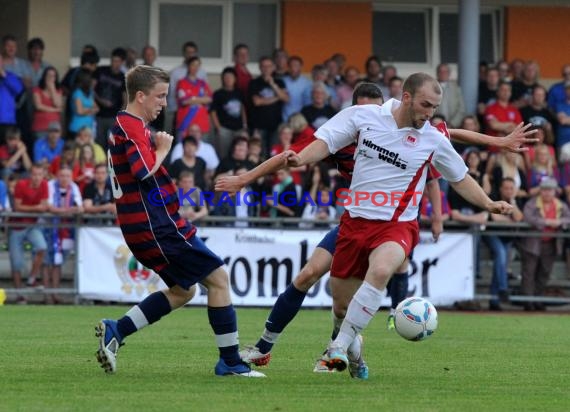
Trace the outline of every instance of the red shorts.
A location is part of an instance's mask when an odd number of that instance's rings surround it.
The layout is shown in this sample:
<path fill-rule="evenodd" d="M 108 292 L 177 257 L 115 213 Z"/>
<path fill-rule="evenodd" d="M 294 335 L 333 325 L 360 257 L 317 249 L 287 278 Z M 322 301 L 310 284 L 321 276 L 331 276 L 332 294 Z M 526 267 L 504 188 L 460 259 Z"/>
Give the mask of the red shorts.
<path fill-rule="evenodd" d="M 331 277 L 343 278 L 356 277 L 363 280 L 368 269 L 370 253 L 381 244 L 391 241 L 401 244 L 407 257 L 419 241 L 419 226 L 417 220 L 402 222 L 371 220 L 360 218 L 352 218 L 346 211 L 341 218 L 340 229 L 336 244 L 336 249 L 333 259 L 331 270 Z"/>

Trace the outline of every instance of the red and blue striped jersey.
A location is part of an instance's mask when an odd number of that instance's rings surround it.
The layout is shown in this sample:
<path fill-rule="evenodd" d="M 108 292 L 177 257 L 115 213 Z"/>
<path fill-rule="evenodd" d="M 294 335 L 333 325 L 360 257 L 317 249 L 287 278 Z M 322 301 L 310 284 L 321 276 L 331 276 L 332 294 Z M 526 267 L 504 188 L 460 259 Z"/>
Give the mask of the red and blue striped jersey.
<path fill-rule="evenodd" d="M 158 267 L 165 263 L 161 245 L 164 242 L 187 240 L 195 233 L 196 228 L 178 214 L 179 200 L 177 194 L 177 188 L 166 171 L 165 167 L 161 165 L 153 175 L 149 175 L 156 162 L 155 146 L 151 139 L 151 133 L 142 119 L 122 110 L 117 116 L 115 125 L 109 138 L 109 167 L 119 223 L 128 246 L 137 258 L 142 257 L 147 261 L 155 261 Z"/>

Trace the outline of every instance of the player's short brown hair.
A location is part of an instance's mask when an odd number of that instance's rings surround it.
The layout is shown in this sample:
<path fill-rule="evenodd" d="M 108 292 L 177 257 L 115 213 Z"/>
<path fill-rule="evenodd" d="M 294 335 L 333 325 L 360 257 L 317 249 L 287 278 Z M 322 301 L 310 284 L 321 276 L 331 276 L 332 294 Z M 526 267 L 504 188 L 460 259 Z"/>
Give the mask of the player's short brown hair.
<path fill-rule="evenodd" d="M 428 74 L 419 72 L 421 73 L 415 73 L 409 76 L 406 80 L 403 85 L 403 92 L 407 92 L 413 97 L 415 94 L 424 84 L 429 82 L 433 84 L 433 90 L 436 94 L 441 95 L 442 91 L 441 87 L 435 78 L 434 78 Z"/>
<path fill-rule="evenodd" d="M 168 73 L 161 68 L 143 65 L 138 65 L 129 70 L 126 74 L 126 88 L 129 103 L 134 101 L 135 97 L 137 91 L 142 91 L 146 96 L 157 83 L 169 83 L 170 77 Z"/>

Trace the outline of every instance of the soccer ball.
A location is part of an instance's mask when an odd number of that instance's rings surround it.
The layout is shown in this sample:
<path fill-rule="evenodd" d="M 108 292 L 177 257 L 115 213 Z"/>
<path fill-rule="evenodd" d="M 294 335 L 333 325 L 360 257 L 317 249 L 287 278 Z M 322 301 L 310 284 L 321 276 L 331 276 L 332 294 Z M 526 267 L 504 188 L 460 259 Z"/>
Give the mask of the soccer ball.
<path fill-rule="evenodd" d="M 395 311 L 395 328 L 399 335 L 408 340 L 413 341 L 418 341 L 423 340 L 434 333 L 438 324 L 438 316 L 435 307 L 428 301 L 419 297 L 410 297 L 401 302 L 397 307 Z"/>

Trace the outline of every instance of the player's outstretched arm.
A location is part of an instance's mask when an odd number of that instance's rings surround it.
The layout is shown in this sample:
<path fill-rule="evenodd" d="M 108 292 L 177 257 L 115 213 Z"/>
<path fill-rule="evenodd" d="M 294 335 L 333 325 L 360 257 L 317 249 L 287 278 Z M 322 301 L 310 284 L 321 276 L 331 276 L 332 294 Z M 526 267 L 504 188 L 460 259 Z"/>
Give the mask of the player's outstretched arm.
<path fill-rule="evenodd" d="M 226 192 L 231 195 L 237 192 L 247 185 L 264 176 L 275 172 L 287 166 L 287 156 L 284 152 L 280 154 L 272 157 L 251 170 L 239 176 L 223 176 L 218 179 L 215 184 L 215 191 L 220 192 Z"/>
<path fill-rule="evenodd" d="M 454 189 L 458 193 L 466 200 L 470 203 L 479 207 L 491 213 L 502 214 L 510 214 L 513 210 L 513 206 L 504 201 L 492 201 L 483 190 L 481 186 L 468 174 L 466 174 L 463 180 L 456 182 L 450 182 L 450 184 Z"/>
<path fill-rule="evenodd" d="M 509 135 L 500 137 L 492 136 L 462 129 L 449 129 L 452 140 L 468 144 L 493 146 L 513 152 L 524 152 L 529 150 L 525 145 L 538 142 L 538 139 L 532 136 L 537 131 L 533 130 L 527 130 L 533 125 L 529 123 L 530 124 L 525 125 L 521 122 Z"/>
<path fill-rule="evenodd" d="M 326 142 L 322 140 L 318 139 L 310 144 L 306 147 L 298 154 L 290 150 L 283 152 L 287 156 L 288 162 L 288 166 L 293 167 L 297 167 L 309 164 L 315 163 L 329 156 L 331 153 Z"/>

